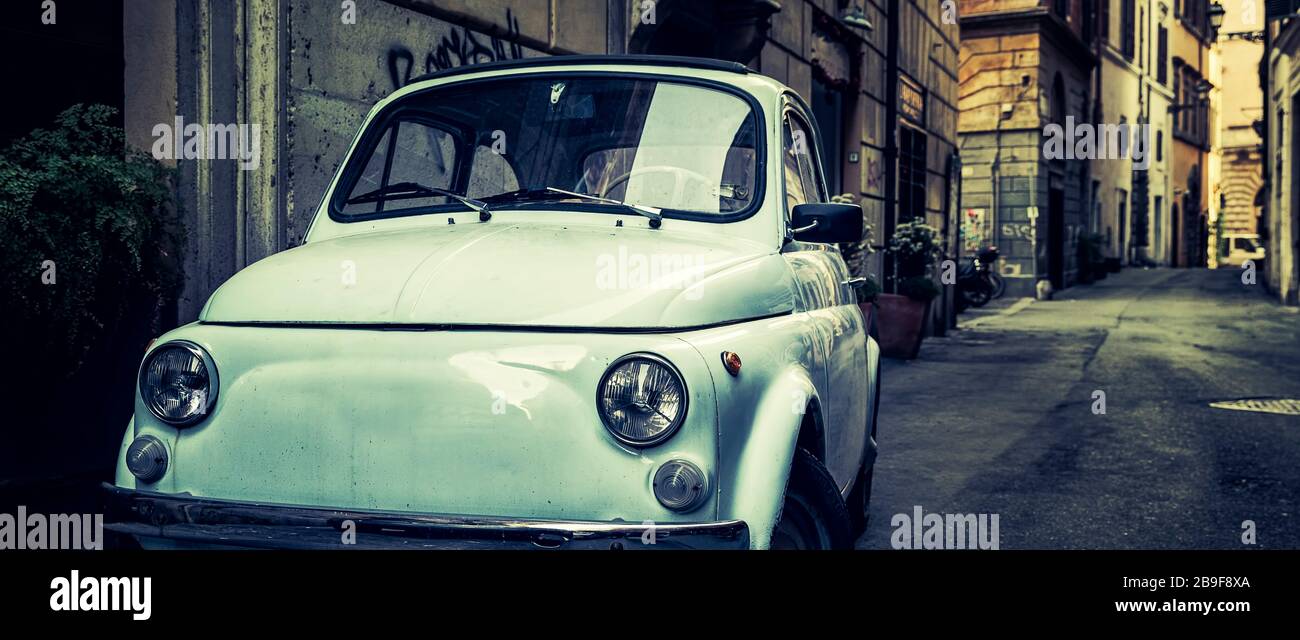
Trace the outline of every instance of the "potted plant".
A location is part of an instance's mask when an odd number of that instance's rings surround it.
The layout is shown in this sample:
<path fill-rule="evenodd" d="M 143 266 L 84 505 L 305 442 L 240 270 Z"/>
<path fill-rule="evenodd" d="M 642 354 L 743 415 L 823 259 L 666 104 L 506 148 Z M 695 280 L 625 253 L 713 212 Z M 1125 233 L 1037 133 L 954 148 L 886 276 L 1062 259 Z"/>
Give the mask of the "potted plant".
<path fill-rule="evenodd" d="M 933 269 L 941 253 L 938 230 L 918 218 L 899 224 L 889 242 L 887 252 L 894 258 L 896 294 L 881 293 L 876 300 L 880 315 L 878 325 L 879 338 L 882 354 L 888 357 L 911 359 L 918 355 L 930 303 L 941 291 L 933 279 Z"/>

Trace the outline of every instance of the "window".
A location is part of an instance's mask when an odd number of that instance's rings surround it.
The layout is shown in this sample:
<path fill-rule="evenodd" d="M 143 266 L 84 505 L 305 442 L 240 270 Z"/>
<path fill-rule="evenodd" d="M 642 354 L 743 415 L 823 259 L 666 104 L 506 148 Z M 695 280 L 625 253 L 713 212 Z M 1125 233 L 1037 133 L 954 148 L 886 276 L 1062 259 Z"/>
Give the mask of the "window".
<path fill-rule="evenodd" d="M 665 216 L 704 219 L 752 211 L 761 197 L 761 177 L 758 173 L 758 120 L 748 100 L 723 88 L 631 77 L 546 73 L 450 84 L 410 94 L 385 108 L 373 130 L 366 130 L 330 206 L 335 217 L 362 219 L 385 215 L 411 215 L 463 211 L 467 208 L 456 199 L 434 193 L 441 190 L 486 201 L 495 209 L 563 209 L 601 213 L 624 213 L 619 207 L 550 191 L 547 187 L 661 208 Z"/>
<path fill-rule="evenodd" d="M 1174 105 L 1176 109 L 1174 117 L 1174 129 L 1175 133 L 1181 132 L 1185 127 L 1184 123 L 1186 110 L 1183 107 L 1185 100 L 1183 93 L 1182 70 L 1181 65 L 1175 60 L 1173 78 L 1174 82 L 1173 87 Z"/>
<path fill-rule="evenodd" d="M 1167 60 L 1168 56 L 1168 32 L 1166 27 L 1160 26 L 1158 32 L 1157 57 L 1156 63 L 1157 73 L 1157 81 L 1162 84 L 1168 84 Z"/>
<path fill-rule="evenodd" d="M 1126 59 L 1131 62 L 1135 56 L 1135 14 L 1136 0 L 1121 0 L 1121 43 L 1121 50 Z"/>
<path fill-rule="evenodd" d="M 451 134 L 446 131 L 421 122 L 400 120 L 393 123 L 384 134 L 352 189 L 344 211 L 348 214 L 361 214 L 382 212 L 397 200 L 401 199 L 401 208 L 424 207 L 445 203 L 446 199 L 441 196 L 413 197 L 394 193 L 392 198 L 385 196 L 384 189 L 403 183 L 412 183 L 440 189 L 449 189 L 452 185 L 457 154 L 455 142 Z"/>
<path fill-rule="evenodd" d="M 798 117 L 788 114 L 786 118 L 784 130 L 783 159 L 787 217 L 796 205 L 808 202 L 825 202 L 817 175 L 815 161 L 812 154 L 813 140 L 808 126 Z"/>
<path fill-rule="evenodd" d="M 917 218 L 924 219 L 926 211 L 927 156 L 926 152 L 927 138 L 925 134 L 909 126 L 901 126 L 899 134 L 900 144 L 898 166 L 899 174 L 898 221 L 903 222 Z"/>
<path fill-rule="evenodd" d="M 1163 131 L 1159 130 L 1156 133 L 1155 149 L 1156 155 L 1156 161 L 1159 162 L 1163 161 Z"/>

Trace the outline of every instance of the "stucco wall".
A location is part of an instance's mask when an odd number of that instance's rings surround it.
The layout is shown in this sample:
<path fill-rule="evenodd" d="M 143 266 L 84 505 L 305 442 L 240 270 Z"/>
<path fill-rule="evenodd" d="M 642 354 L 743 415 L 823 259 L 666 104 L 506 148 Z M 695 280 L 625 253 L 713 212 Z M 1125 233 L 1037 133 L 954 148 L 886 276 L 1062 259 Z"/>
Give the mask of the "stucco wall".
<path fill-rule="evenodd" d="M 490 34 L 400 6 L 374 0 L 359 2 L 357 24 L 343 24 L 338 6 L 316 0 L 291 0 L 289 7 L 289 34 L 291 51 L 286 82 L 287 134 L 286 141 L 288 200 L 287 206 L 288 244 L 300 243 L 325 191 L 368 110 L 377 101 L 423 73 L 468 64 L 543 55 L 538 50 L 518 44 L 517 37 L 527 29 L 544 29 L 535 18 L 547 16 L 546 3 L 518 2 L 526 7 L 520 12 L 501 2 L 498 27 L 503 33 Z M 482 6 L 477 4 L 478 16 L 486 20 Z"/>

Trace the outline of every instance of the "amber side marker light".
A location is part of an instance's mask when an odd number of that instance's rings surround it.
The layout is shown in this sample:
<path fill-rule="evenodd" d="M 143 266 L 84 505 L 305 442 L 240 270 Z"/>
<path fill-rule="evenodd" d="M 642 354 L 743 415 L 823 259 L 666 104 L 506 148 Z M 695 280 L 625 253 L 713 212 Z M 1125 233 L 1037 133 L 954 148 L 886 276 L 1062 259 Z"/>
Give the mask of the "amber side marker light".
<path fill-rule="evenodd" d="M 722 361 L 726 370 L 733 376 L 738 376 L 742 363 L 738 354 L 728 351 L 723 351 L 721 354 Z"/>

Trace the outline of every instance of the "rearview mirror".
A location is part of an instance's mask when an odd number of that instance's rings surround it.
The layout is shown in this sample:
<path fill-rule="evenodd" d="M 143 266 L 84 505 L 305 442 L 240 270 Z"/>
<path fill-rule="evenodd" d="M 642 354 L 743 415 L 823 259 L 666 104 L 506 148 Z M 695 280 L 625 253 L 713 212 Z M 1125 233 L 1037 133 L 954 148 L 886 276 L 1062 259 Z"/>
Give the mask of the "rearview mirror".
<path fill-rule="evenodd" d="M 861 206 L 857 204 L 831 203 L 806 203 L 796 205 L 792 212 L 792 230 L 796 240 L 805 242 L 828 243 L 856 243 L 862 239 L 863 225 L 863 216 Z"/>

